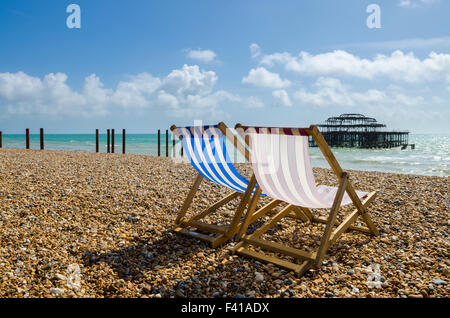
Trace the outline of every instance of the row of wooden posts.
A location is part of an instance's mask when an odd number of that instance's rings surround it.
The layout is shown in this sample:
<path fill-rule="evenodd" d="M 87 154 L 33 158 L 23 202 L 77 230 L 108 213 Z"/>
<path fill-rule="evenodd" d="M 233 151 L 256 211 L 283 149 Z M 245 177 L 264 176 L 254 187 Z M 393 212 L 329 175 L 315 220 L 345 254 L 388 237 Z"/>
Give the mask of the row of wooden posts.
<path fill-rule="evenodd" d="M 42 128 L 40 128 L 40 149 L 43 150 L 44 150 L 44 129 Z M 26 149 L 30 149 L 30 132 L 29 128 L 26 128 L 26 134 L 25 132 L 26 138 Z M 3 146 L 2 137 L 2 131 L 0 131 L 0 148 L 4 147 Z"/>
<path fill-rule="evenodd" d="M 115 153 L 115 129 L 107 129 L 107 153 Z M 169 155 L 169 134 L 167 129 L 165 132 L 165 154 L 167 158 Z M 126 131 L 124 128 L 122 131 L 122 153 L 125 154 L 126 152 Z M 44 129 L 40 127 L 40 149 L 44 151 Z M 30 131 L 27 127 L 25 136 L 26 142 L 26 149 L 30 149 Z M 95 137 L 96 141 L 96 153 L 98 153 L 100 148 L 99 145 L 99 129 L 96 129 Z M 158 156 L 161 156 L 161 130 L 158 130 Z M 175 146 L 176 142 L 174 138 L 172 141 L 173 147 L 174 157 L 175 155 Z M 0 131 L 0 148 L 2 148 L 2 131 Z M 181 148 L 181 156 L 183 156 L 183 148 Z"/>

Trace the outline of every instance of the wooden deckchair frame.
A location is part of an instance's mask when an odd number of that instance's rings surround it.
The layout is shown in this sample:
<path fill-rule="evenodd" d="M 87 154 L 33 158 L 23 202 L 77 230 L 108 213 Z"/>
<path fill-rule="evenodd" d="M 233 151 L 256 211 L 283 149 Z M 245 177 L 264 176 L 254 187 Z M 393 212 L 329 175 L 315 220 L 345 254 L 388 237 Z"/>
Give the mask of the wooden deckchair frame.
<path fill-rule="evenodd" d="M 208 242 L 214 248 L 231 239 L 237 232 L 240 227 L 240 220 L 246 208 L 248 203 L 251 199 L 253 190 L 256 184 L 256 177 L 252 176 L 245 192 L 241 193 L 237 191 L 232 192 L 220 200 L 199 213 L 189 218 L 185 217 L 187 212 L 201 183 L 205 178 L 198 172 L 195 180 L 181 208 L 175 222 L 176 226 L 173 231 L 181 234 L 192 237 Z M 240 202 L 229 225 L 220 226 L 200 221 L 203 218 L 213 213 L 218 209 L 236 198 L 241 198 Z M 249 161 L 250 155 L 249 150 L 242 144 L 233 133 L 233 137 L 227 131 L 228 128 L 225 123 L 220 122 L 217 127 L 244 157 Z M 172 125 L 170 129 L 181 141 L 182 137 L 178 133 L 176 125 Z M 212 234 L 211 235 L 195 232 L 197 229 Z"/>
<path fill-rule="evenodd" d="M 312 125 L 308 128 L 303 128 L 304 132 L 313 138 L 339 181 L 339 186 L 334 201 L 327 219 L 315 217 L 310 209 L 289 204 L 278 212 L 252 234 L 245 235 L 249 225 L 283 202 L 279 200 L 273 200 L 268 204 L 256 211 L 256 207 L 261 191 L 258 186 L 253 196 L 248 210 L 237 236 L 239 243 L 233 248 L 233 252 L 242 255 L 271 263 L 295 272 L 299 277 L 312 267 L 319 268 L 329 247 L 347 230 L 354 230 L 375 235 L 380 234 L 368 215 L 366 208 L 376 198 L 376 191 L 367 194 L 361 202 L 350 181 L 348 173 L 341 168 L 317 126 Z M 283 218 L 294 211 L 302 219 L 307 222 L 325 223 L 325 229 L 317 252 L 311 252 L 286 246 L 272 241 L 264 240 L 259 238 Z M 349 195 L 356 209 L 344 218 L 343 222 L 337 224 L 336 219 L 345 192 Z M 297 263 L 290 262 L 284 259 L 250 249 L 251 246 L 292 257 L 296 259 Z M 368 227 L 354 226 L 359 215 Z M 242 137 L 244 127 L 238 123 L 235 128 Z M 279 134 L 286 134 L 281 128 Z"/>

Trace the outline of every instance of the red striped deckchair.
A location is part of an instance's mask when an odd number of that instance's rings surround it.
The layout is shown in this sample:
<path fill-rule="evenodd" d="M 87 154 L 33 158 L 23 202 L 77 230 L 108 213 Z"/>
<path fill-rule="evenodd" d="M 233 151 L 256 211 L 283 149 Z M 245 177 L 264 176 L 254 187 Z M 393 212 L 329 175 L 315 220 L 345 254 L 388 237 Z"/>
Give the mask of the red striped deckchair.
<path fill-rule="evenodd" d="M 238 124 L 235 129 L 244 136 L 250 136 L 251 159 L 253 171 L 258 185 L 252 201 L 256 201 L 259 194 L 263 192 L 275 200 L 256 212 L 256 203 L 248 211 L 238 235 L 240 242 L 234 247 L 233 252 L 275 264 L 294 271 L 300 276 L 310 268 L 321 266 L 327 250 L 346 230 L 350 229 L 378 235 L 378 232 L 367 213 L 366 208 L 376 195 L 375 191 L 370 193 L 359 191 L 355 191 L 349 180 L 348 172 L 343 171 L 317 127 L 313 125 L 309 128 L 295 128 L 249 127 Z M 274 242 L 262 239 L 260 237 L 293 210 L 302 214 L 307 221 L 325 223 L 325 229 L 317 252 L 309 252 L 293 248 Z M 309 151 L 309 136 L 313 138 L 336 175 L 339 182 L 339 187 L 333 187 L 322 185 L 316 185 L 311 163 Z M 257 219 L 283 202 L 288 204 L 250 235 L 246 235 L 247 227 Z M 346 217 L 342 223 L 336 223 L 336 217 L 340 207 L 351 203 L 355 204 L 356 209 Z M 331 209 L 327 219 L 315 217 L 310 209 L 322 208 Z M 290 262 L 285 259 L 265 254 L 263 250 L 279 253 L 302 262 L 296 263 Z M 353 226 L 359 215 L 368 227 Z M 262 251 L 256 251 L 254 247 L 258 248 Z"/>

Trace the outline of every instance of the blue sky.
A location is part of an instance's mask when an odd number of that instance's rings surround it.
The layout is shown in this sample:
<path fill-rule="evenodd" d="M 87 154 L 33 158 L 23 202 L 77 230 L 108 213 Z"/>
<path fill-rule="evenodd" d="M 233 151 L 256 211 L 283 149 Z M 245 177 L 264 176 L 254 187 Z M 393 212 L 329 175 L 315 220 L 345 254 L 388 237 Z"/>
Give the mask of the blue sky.
<path fill-rule="evenodd" d="M 344 113 L 361 113 L 375 117 L 393 129 L 408 129 L 413 132 L 450 132 L 450 0 L 392 0 L 386 1 L 336 0 L 274 1 L 263 0 L 219 1 L 188 0 L 183 1 L 103 0 L 39 1 L 3 0 L 0 6 L 0 129 L 5 133 L 23 132 L 26 127 L 36 130 L 41 126 L 54 133 L 76 133 L 91 132 L 96 128 L 127 128 L 129 132 L 144 133 L 166 128 L 172 124 L 187 125 L 196 120 L 212 123 L 223 120 L 231 126 L 237 122 L 262 125 L 304 126 L 324 121 L 327 117 Z M 73 2 L 81 7 L 81 29 L 68 29 L 66 7 Z M 377 3 L 381 10 L 381 28 L 369 29 L 366 24 L 368 4 Z"/>

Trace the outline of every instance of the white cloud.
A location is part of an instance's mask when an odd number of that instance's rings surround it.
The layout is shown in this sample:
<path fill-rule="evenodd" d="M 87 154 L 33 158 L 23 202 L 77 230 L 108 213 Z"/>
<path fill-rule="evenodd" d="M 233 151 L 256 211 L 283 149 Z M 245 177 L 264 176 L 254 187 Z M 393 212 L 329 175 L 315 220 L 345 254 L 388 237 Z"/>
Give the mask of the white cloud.
<path fill-rule="evenodd" d="M 173 70 L 162 82 L 161 88 L 175 95 L 179 98 L 184 100 L 188 95 L 204 95 L 210 93 L 218 78 L 214 71 L 201 71 L 197 65 L 189 66 L 185 65 L 180 69 Z"/>
<path fill-rule="evenodd" d="M 20 72 L 14 74 L 10 73 L 0 73 L 0 93 L 5 99 L 10 100 L 26 98 L 29 96 L 33 96 L 43 88 L 43 83 L 37 78 L 32 77 L 20 71 Z"/>
<path fill-rule="evenodd" d="M 177 109 L 179 105 L 179 101 L 178 100 L 174 95 L 167 93 L 163 90 L 162 90 L 158 92 L 158 94 L 157 101 L 158 105 L 163 105 L 161 106 L 167 107 L 171 109 Z"/>
<path fill-rule="evenodd" d="M 336 50 L 336 51 L 314 55 L 302 51 L 298 56 L 293 56 L 289 53 L 276 53 L 269 55 L 265 55 L 260 59 L 260 64 L 270 67 L 276 64 L 280 64 L 284 66 L 286 70 L 306 75 L 327 76 L 347 76 L 359 78 L 370 79 L 386 77 L 393 80 L 413 83 L 427 81 L 437 81 L 445 79 L 450 82 L 450 54 L 431 52 L 428 57 L 422 60 L 414 56 L 413 53 L 406 54 L 398 50 L 394 52 L 389 56 L 380 54 L 372 59 L 364 59 L 342 50 Z"/>
<path fill-rule="evenodd" d="M 37 77 L 33 77 L 20 71 L 16 73 L 0 73 L 0 107 L 4 106 L 8 114 L 33 114 L 39 111 L 52 116 L 59 113 L 85 115 L 87 110 L 85 107 L 87 101 L 95 90 L 98 94 L 98 98 L 92 101 L 92 106 L 89 110 L 92 114 L 99 115 L 103 114 L 103 102 L 104 95 L 100 83 L 97 79 L 94 74 L 86 79 L 81 93 L 75 92 L 66 84 L 67 75 L 63 73 L 50 73 L 44 76 L 43 80 Z"/>
<path fill-rule="evenodd" d="M 259 45 L 255 43 L 252 43 L 250 46 L 250 50 L 252 58 L 258 58 L 261 54 L 261 50 Z"/>
<path fill-rule="evenodd" d="M 187 55 L 188 58 L 192 59 L 206 63 L 208 63 L 212 62 L 215 58 L 217 56 L 215 52 L 211 50 L 200 50 L 202 49 L 195 50 L 189 49 Z"/>
<path fill-rule="evenodd" d="M 398 92 L 390 93 L 389 94 L 381 90 L 371 89 L 364 92 L 356 92 L 352 91 L 339 80 L 334 78 L 328 78 L 320 77 L 314 85 L 317 88 L 316 92 L 308 92 L 306 89 L 302 89 L 294 93 L 294 97 L 298 100 L 306 104 L 316 106 L 337 106 L 350 107 L 373 106 L 393 106 L 397 107 L 422 105 L 425 99 L 421 96 L 408 96 Z"/>
<path fill-rule="evenodd" d="M 336 47 L 343 48 L 363 48 L 390 50 L 411 49 L 442 49 L 450 47 L 450 36 L 442 36 L 444 37 L 428 38 L 412 38 L 397 40 L 386 41 L 370 42 L 360 42 L 338 45 Z"/>
<path fill-rule="evenodd" d="M 283 90 L 276 90 L 272 92 L 272 96 L 283 106 L 289 107 L 292 106 L 292 103 L 286 90 L 281 89 Z"/>
<path fill-rule="evenodd" d="M 399 5 L 399 6 L 404 7 L 411 7 L 413 4 L 412 0 L 400 0 Z"/>
<path fill-rule="evenodd" d="M 398 4 L 400 7 L 411 8 L 416 8 L 421 6 L 422 5 L 429 5 L 436 4 L 440 2 L 440 0 L 400 0 Z"/>
<path fill-rule="evenodd" d="M 274 88 L 274 89 L 287 87 L 291 84 L 289 80 L 285 80 L 280 78 L 279 74 L 273 73 L 269 71 L 263 67 L 259 67 L 255 69 L 251 69 L 247 77 L 242 78 L 242 82 L 245 83 L 252 84 L 256 86 Z"/>
<path fill-rule="evenodd" d="M 260 108 L 264 106 L 264 104 L 259 98 L 254 96 L 251 96 L 243 99 L 243 104 L 250 108 Z"/>
<path fill-rule="evenodd" d="M 113 93 L 113 90 L 103 88 L 103 84 L 98 77 L 94 73 L 85 79 L 85 83 L 82 94 L 86 101 L 86 105 L 88 101 L 91 108 L 100 112 L 103 112 L 111 100 L 111 97 Z"/>
<path fill-rule="evenodd" d="M 112 97 L 116 104 L 120 106 L 127 107 L 147 107 L 151 105 L 149 101 L 149 96 L 153 93 L 159 88 L 161 84 L 161 80 L 147 73 L 142 73 L 137 75 L 129 77 L 132 79 L 129 81 L 123 81 L 119 82 L 117 88 Z"/>
<path fill-rule="evenodd" d="M 84 85 L 79 92 L 75 91 L 67 85 L 67 75 L 63 73 L 52 73 L 45 75 L 43 79 L 28 75 L 23 72 L 11 73 L 0 73 L 0 108 L 7 110 L 2 114 L 61 116 L 79 116 L 90 117 L 108 114 L 113 109 L 129 109 L 158 107 L 165 111 L 169 111 L 173 116 L 197 116 L 202 114 L 219 114 L 219 108 L 235 104 L 250 107 L 260 107 L 264 104 L 255 97 L 244 97 L 221 90 L 213 91 L 218 78 L 215 72 L 202 70 L 196 65 L 185 65 L 181 68 L 173 70 L 164 78 L 155 77 L 147 73 L 129 76 L 128 80 L 120 81 L 115 89 L 105 88 L 99 77 L 93 74 L 85 78 Z"/>

